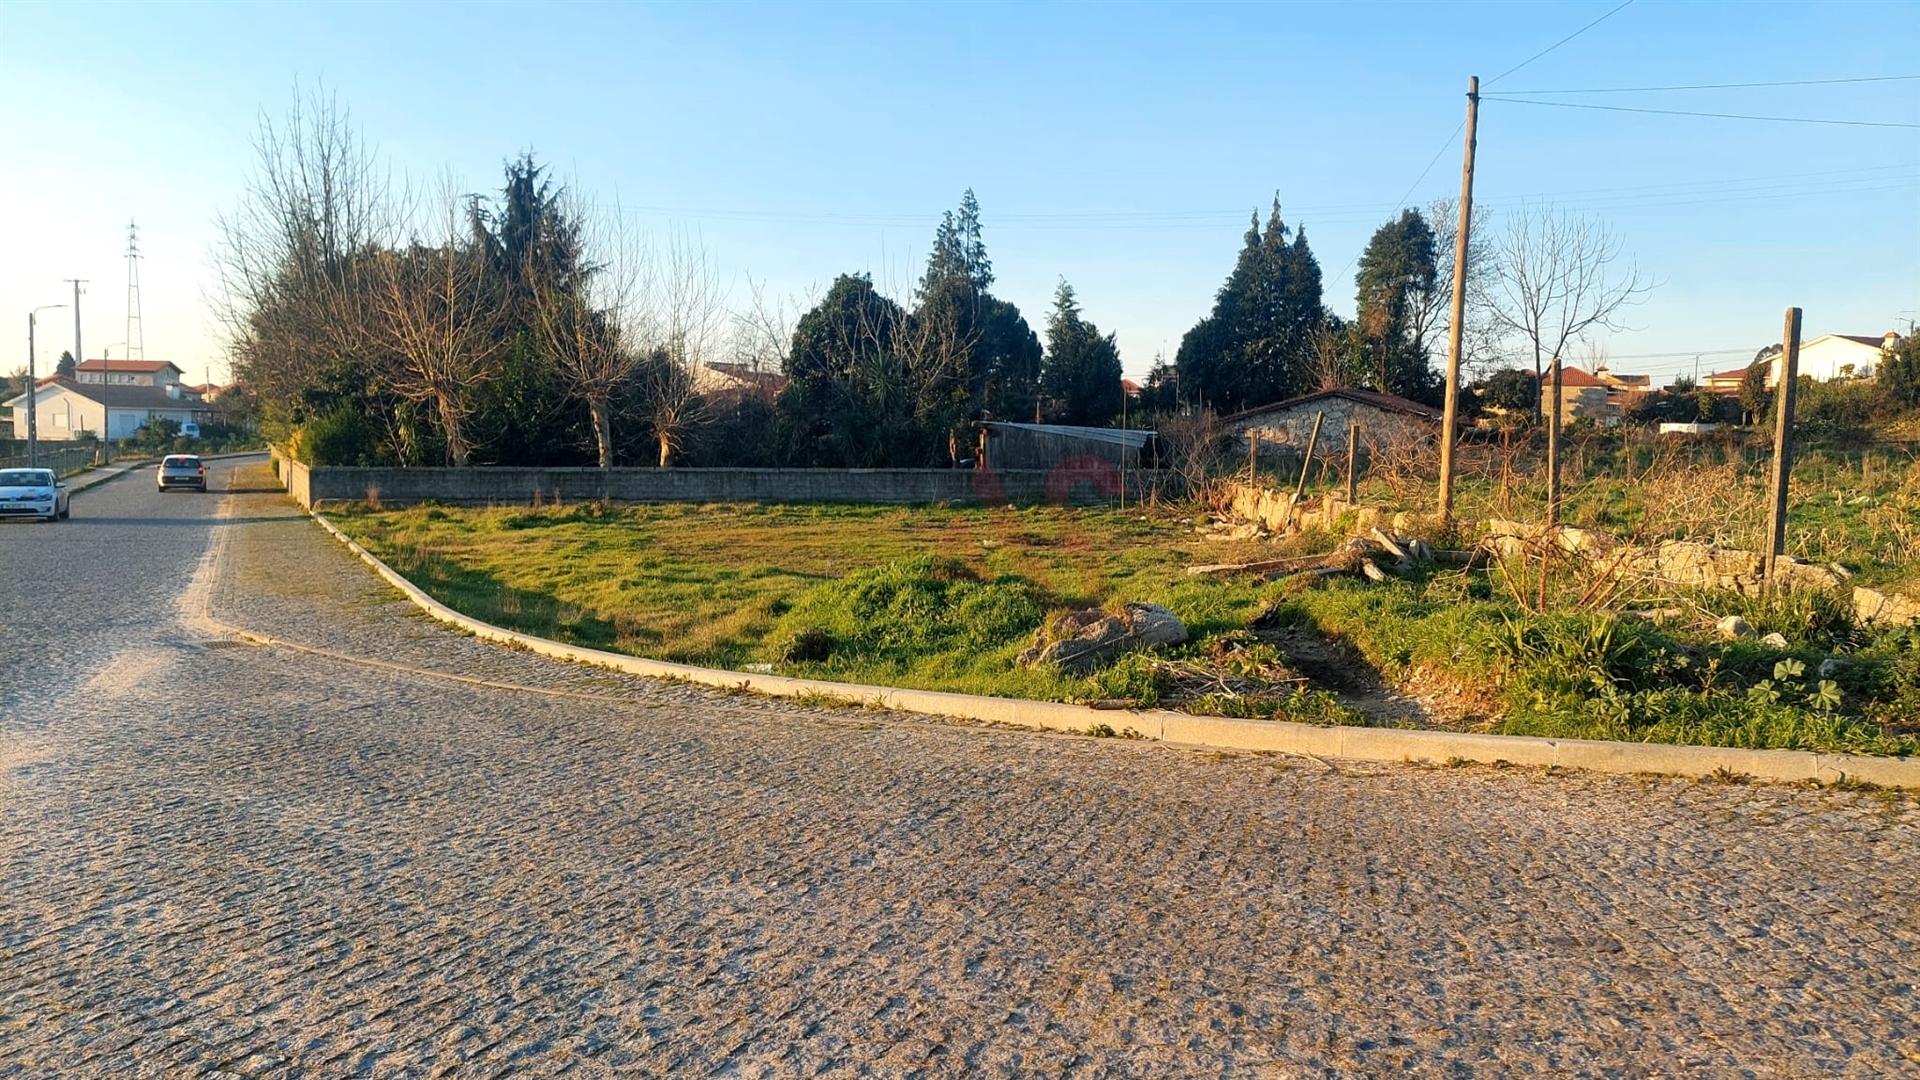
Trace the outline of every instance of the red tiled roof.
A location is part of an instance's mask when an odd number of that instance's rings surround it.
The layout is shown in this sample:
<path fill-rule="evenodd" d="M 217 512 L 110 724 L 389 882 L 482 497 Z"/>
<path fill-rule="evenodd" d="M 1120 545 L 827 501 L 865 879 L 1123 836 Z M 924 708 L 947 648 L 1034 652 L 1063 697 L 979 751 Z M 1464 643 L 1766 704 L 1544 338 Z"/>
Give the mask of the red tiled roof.
<path fill-rule="evenodd" d="M 1567 367 L 1562 369 L 1561 382 L 1562 387 L 1608 387 L 1610 384 L 1577 367 Z"/>
<path fill-rule="evenodd" d="M 88 359 L 77 364 L 76 371 L 96 372 L 106 370 L 109 366 L 113 372 L 134 373 L 155 373 L 163 369 L 170 368 L 177 371 L 182 370 L 178 366 L 166 361 L 134 360 L 129 359 L 108 361 L 100 359 Z"/>

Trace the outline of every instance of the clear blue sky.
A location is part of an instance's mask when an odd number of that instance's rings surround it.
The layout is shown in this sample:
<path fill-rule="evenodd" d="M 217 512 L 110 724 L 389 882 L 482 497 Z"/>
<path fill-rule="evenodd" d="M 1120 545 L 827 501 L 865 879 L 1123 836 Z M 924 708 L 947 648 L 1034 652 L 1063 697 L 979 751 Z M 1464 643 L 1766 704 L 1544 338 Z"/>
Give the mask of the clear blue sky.
<path fill-rule="evenodd" d="M 124 338 L 124 223 L 142 228 L 146 354 L 223 376 L 223 348 L 207 304 L 215 217 L 238 199 L 258 116 L 283 114 L 298 82 L 324 79 L 398 171 L 425 178 L 449 169 L 472 189 L 495 187 L 502 159 L 531 148 L 575 186 L 624 204 L 651 229 L 696 229 L 743 303 L 747 274 L 791 295 L 861 269 L 887 284 L 915 277 L 938 216 L 970 185 L 980 197 L 1000 293 L 1040 325 L 1060 275 L 1074 283 L 1089 318 L 1117 333 L 1129 373 L 1140 373 L 1206 311 L 1234 256 L 1247 214 L 1279 192 L 1289 221 L 1306 226 L 1336 311 L 1352 311 L 1351 260 L 1411 185 L 1413 204 L 1457 190 L 1463 91 L 1469 73 L 1490 79 L 1613 8 L 1602 3 L 1363 5 L 1036 5 L 0 4 L 0 197 L 12 220 L 0 254 L 0 318 L 14 321 L 0 364 L 23 364 L 26 309 L 66 298 L 63 277 L 91 277 L 85 331 L 88 355 Z M 1662 286 L 1607 346 L 1616 357 L 1758 347 L 1776 339 L 1784 306 L 1804 306 L 1808 332 L 1879 333 L 1920 315 L 1920 129 L 1791 125 L 1486 103 L 1482 111 L 1477 197 L 1493 210 L 1539 196 L 1605 216 Z M 1920 3 L 1672 4 L 1640 0 L 1489 91 L 1920 74 Z M 1920 81 L 1567 99 L 1620 105 L 1920 123 Z M 71 313 L 47 312 L 43 358 L 71 345 Z M 1622 370 L 1692 370 L 1690 357 L 1615 361 Z M 1709 370 L 1745 360 L 1707 356 Z"/>

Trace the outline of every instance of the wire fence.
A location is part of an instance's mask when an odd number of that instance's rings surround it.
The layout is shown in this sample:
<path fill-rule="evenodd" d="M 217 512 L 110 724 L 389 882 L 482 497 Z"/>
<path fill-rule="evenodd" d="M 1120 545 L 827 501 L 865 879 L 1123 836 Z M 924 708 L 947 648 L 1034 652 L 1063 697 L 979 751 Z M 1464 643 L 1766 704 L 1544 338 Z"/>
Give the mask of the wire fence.
<path fill-rule="evenodd" d="M 10 448 L 8 452 L 0 455 L 0 468 L 40 467 L 53 469 L 57 476 L 65 477 L 77 473 L 94 464 L 96 457 L 96 448 L 90 446 L 64 447 L 54 448 L 43 445 L 31 461 L 24 447 Z"/>

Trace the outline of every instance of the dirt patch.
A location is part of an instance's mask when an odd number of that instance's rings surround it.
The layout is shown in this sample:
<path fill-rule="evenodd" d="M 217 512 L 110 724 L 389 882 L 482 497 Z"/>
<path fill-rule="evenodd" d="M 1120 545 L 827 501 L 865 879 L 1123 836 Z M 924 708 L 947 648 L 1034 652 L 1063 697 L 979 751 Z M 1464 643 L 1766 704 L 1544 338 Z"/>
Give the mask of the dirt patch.
<path fill-rule="evenodd" d="M 1261 640 L 1281 650 L 1290 665 L 1307 678 L 1313 687 L 1331 692 L 1345 705 L 1364 713 L 1382 726 L 1414 725 L 1425 728 L 1461 730 L 1475 727 L 1481 712 L 1462 696 L 1428 679 L 1414 678 L 1409 686 L 1397 687 L 1387 681 L 1350 646 L 1303 627 L 1261 627 L 1256 624 L 1255 632 Z"/>

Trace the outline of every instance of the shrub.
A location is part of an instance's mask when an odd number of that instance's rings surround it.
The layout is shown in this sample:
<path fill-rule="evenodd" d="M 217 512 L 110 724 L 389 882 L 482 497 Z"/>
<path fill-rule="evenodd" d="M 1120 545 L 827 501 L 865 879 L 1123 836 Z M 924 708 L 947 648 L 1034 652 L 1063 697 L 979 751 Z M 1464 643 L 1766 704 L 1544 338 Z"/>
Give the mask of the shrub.
<path fill-rule="evenodd" d="M 946 652 L 980 653 L 1003 648 L 1023 639 L 1041 623 L 1045 608 L 1038 590 L 1026 580 L 1010 576 L 982 582 L 958 561 L 925 556 L 885 564 L 817 585 L 803 593 L 779 622 L 771 637 L 773 655 L 789 662 L 888 661 L 900 667 Z"/>

